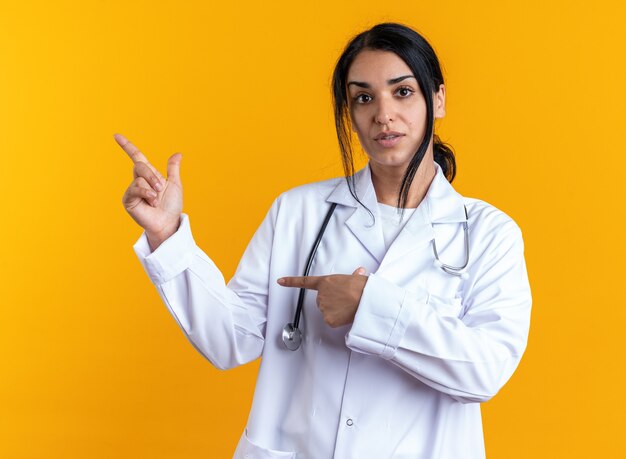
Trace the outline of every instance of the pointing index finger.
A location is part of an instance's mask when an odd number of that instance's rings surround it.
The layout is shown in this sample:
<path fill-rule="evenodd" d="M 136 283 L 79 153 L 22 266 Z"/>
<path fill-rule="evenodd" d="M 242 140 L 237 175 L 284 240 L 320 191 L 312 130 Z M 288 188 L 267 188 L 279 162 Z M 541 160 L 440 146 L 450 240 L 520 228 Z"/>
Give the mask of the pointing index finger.
<path fill-rule="evenodd" d="M 319 281 L 322 276 L 294 276 L 290 277 L 284 277 L 277 280 L 280 285 L 287 287 L 293 287 L 309 289 L 313 290 L 317 290 L 318 288 Z"/>
<path fill-rule="evenodd" d="M 146 157 L 141 153 L 139 149 L 126 138 L 120 134 L 115 134 L 114 137 L 116 141 L 128 155 L 134 163 L 140 161 L 145 163 L 150 164 Z"/>

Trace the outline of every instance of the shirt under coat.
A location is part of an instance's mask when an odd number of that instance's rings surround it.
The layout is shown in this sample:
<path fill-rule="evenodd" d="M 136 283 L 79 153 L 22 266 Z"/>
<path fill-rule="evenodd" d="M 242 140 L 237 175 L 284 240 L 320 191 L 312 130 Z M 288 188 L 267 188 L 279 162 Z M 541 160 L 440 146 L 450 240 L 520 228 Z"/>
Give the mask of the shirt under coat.
<path fill-rule="evenodd" d="M 257 459 L 385 458 L 406 459 L 485 458 L 480 404 L 494 396 L 513 374 L 526 347 L 532 301 L 524 257 L 524 246 L 520 228 L 508 215 L 484 201 L 460 196 L 446 179 L 441 168 L 435 162 L 436 174 L 422 202 L 386 251 L 369 164 L 354 174 L 356 193 L 365 208 L 354 199 L 343 176 L 293 188 L 277 197 L 248 245 L 232 278 L 227 284 L 214 262 L 194 243 L 188 215 L 182 213 L 179 230 L 151 253 L 144 232 L 133 248 L 165 304 L 192 345 L 216 367 L 224 370 L 262 358 L 247 426 L 237 446 L 234 457 Z M 297 352 L 287 350 L 281 340 L 283 326 L 293 320 L 299 289 L 282 287 L 276 282 L 279 277 L 302 275 L 309 254 L 331 203 L 337 203 L 310 270 L 310 275 L 350 274 L 361 265 L 369 275 L 353 324 L 333 329 L 326 324 L 316 304 L 315 291 L 306 291 L 301 325 L 304 341 Z M 464 233 L 465 207 L 468 215 L 469 259 L 466 279 L 446 273 L 434 263 L 433 240 L 443 263 L 459 267 L 465 263 Z"/>

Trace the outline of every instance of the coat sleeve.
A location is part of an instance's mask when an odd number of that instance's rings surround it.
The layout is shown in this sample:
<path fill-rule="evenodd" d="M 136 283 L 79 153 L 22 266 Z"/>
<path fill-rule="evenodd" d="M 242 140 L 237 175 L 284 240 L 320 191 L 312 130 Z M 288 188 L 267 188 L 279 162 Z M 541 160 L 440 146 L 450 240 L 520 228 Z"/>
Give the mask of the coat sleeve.
<path fill-rule="evenodd" d="M 191 232 L 189 218 L 186 214 L 182 213 L 179 229 L 151 254 L 145 231 L 133 247 L 136 254 L 169 311 L 193 346 L 215 366 L 220 369 L 227 369 L 252 361 L 261 355 L 264 343 L 268 293 L 269 269 L 277 206 L 275 201 L 248 245 L 230 282 L 226 285 L 222 274 L 213 261 L 196 245 Z"/>
<path fill-rule="evenodd" d="M 526 268 L 522 235 L 518 225 L 511 220 L 499 230 L 497 236 L 475 263 L 477 267 L 468 283 L 468 293 L 463 299 L 463 314 L 450 314 L 450 305 L 440 298 L 429 294 L 427 287 L 419 291 L 407 291 L 379 275 L 369 275 L 354 322 L 346 338 L 346 345 L 354 351 L 379 356 L 390 361 L 429 386 L 465 403 L 486 401 L 493 397 L 512 375 L 518 364 L 526 347 L 530 319 L 531 295 Z"/>

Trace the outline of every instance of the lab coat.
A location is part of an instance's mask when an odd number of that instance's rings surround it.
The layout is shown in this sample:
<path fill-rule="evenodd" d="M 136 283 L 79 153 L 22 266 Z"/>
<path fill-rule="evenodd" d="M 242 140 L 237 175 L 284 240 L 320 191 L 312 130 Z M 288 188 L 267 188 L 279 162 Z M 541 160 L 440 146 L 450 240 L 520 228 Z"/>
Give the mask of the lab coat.
<path fill-rule="evenodd" d="M 386 250 L 369 164 L 355 174 L 357 195 L 376 217 L 375 221 L 350 193 L 344 177 L 298 186 L 277 197 L 248 245 L 232 279 L 227 284 L 215 263 L 194 243 L 187 214 L 182 214 L 178 231 L 151 253 L 144 233 L 133 247 L 172 316 L 194 347 L 216 367 L 224 370 L 262 358 L 249 419 L 236 449 L 234 458 L 269 459 L 377 458 L 414 459 L 476 459 L 485 457 L 480 404 L 494 396 L 513 374 L 526 347 L 530 319 L 531 299 L 520 228 L 509 216 L 486 202 L 458 195 L 435 162 L 436 174 L 424 198 L 390 247 Z M 299 289 L 279 286 L 277 278 L 302 275 L 310 250 L 331 203 L 338 203 L 311 267 L 310 275 L 350 274 L 361 265 L 369 274 L 353 324 L 335 328 L 327 326 L 316 304 L 316 291 L 306 291 L 301 327 L 304 341 L 296 352 L 285 349 L 281 336 L 284 325 L 293 321 Z M 442 262 L 454 266 L 464 265 L 464 204 L 467 208 L 469 229 L 469 262 L 466 279 L 446 273 L 434 263 L 433 238 Z"/>

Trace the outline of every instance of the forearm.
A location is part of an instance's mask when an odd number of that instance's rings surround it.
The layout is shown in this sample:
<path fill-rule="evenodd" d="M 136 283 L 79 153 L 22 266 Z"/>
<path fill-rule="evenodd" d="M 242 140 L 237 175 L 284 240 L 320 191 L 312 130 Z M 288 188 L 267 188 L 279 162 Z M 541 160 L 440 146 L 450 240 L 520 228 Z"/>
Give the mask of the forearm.
<path fill-rule="evenodd" d="M 186 336 L 196 349 L 217 367 L 222 369 L 233 367 L 257 358 L 263 346 L 263 337 L 264 315 L 266 296 L 265 291 L 261 291 L 258 296 L 241 298 L 236 292 L 226 286 L 222 274 L 214 263 L 195 243 L 191 234 L 188 219 L 183 219 L 179 230 L 153 252 L 149 252 L 147 236 L 143 235 L 133 247 L 141 263 L 155 285 L 164 303 Z"/>
<path fill-rule="evenodd" d="M 517 365 L 525 348 L 530 307 L 530 296 L 521 290 L 509 297 L 503 295 L 484 307 L 492 311 L 480 325 L 470 327 L 453 314 L 448 315 L 448 306 L 439 299 L 424 292 L 420 294 L 409 292 L 374 274 L 368 281 L 356 319 L 346 341 L 348 347 L 355 351 L 377 356 L 389 360 L 433 388 L 465 401 L 485 401 L 495 394 L 510 376 Z"/>

